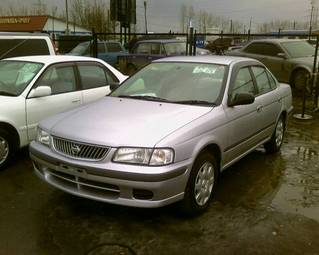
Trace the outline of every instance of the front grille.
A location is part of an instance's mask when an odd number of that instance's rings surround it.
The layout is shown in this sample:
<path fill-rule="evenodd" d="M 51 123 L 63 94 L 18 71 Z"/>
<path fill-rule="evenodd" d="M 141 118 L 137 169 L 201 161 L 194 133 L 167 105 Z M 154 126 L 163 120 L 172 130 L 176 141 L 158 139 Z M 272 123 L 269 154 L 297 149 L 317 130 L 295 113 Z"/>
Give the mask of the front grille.
<path fill-rule="evenodd" d="M 66 156 L 67 156 L 78 159 L 89 160 L 95 161 L 102 160 L 107 154 L 109 150 L 109 148 L 101 146 L 86 144 L 60 138 L 56 137 L 53 137 L 53 146 L 56 151 Z"/>

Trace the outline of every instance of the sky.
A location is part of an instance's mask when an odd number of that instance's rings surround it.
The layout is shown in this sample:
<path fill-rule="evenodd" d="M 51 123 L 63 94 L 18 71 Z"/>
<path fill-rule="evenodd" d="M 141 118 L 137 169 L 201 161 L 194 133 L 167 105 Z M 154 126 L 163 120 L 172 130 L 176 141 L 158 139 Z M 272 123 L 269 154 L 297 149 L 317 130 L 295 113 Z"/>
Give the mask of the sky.
<path fill-rule="evenodd" d="M 299 22 L 303 21 L 304 22 L 309 20 L 311 8 L 310 0 L 147 0 L 148 8 L 147 12 L 149 31 L 162 32 L 166 32 L 170 30 L 175 31 L 180 31 L 180 14 L 181 4 L 192 5 L 195 10 L 205 10 L 217 16 L 223 16 L 231 19 L 240 21 L 248 25 L 251 18 L 252 20 L 253 26 L 261 23 L 279 19 L 284 20 L 289 20 Z M 144 29 L 144 13 L 143 0 L 137 0 L 137 11 L 138 29 Z M 52 5 L 58 6 L 58 11 L 64 11 L 65 0 L 42 0 L 43 3 L 47 4 L 49 10 L 52 9 Z M 3 7 L 11 5 L 13 6 L 17 6 L 21 5 L 21 0 L 1 0 L 1 6 Z M 24 0 L 23 3 L 33 8 L 38 1 L 38 0 Z M 99 0 L 107 3 L 108 3 L 108 0 Z M 70 4 L 72 0 L 67 0 Z M 318 0 L 311 0 L 313 1 L 318 2 Z"/>

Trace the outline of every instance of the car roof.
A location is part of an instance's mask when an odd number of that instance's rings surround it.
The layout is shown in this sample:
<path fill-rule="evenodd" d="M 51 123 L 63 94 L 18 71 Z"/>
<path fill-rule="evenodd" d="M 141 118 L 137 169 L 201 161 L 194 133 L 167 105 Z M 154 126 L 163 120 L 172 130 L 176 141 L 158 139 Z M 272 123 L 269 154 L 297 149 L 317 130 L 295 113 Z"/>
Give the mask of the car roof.
<path fill-rule="evenodd" d="M 253 42 L 265 42 L 280 43 L 285 42 L 302 41 L 306 41 L 301 39 L 296 39 L 280 38 L 267 38 L 265 39 L 257 39 L 250 41 Z"/>
<path fill-rule="evenodd" d="M 23 37 L 23 38 L 28 37 L 40 37 L 38 36 L 45 37 L 49 37 L 49 35 L 45 33 L 38 33 L 22 32 L 0 32 L 0 37 L 2 36 Z"/>
<path fill-rule="evenodd" d="M 178 62 L 199 63 L 207 63 L 212 64 L 229 65 L 244 61 L 253 61 L 259 63 L 259 62 L 254 59 L 244 57 L 230 56 L 208 55 L 210 56 L 180 56 L 163 58 L 153 61 L 154 62 Z"/>
<path fill-rule="evenodd" d="M 137 43 L 172 43 L 179 42 L 183 43 L 183 41 L 175 39 L 152 39 L 150 40 L 143 40 L 135 42 Z"/>
<path fill-rule="evenodd" d="M 5 60 L 12 60 L 23 61 L 36 62 L 46 64 L 52 64 L 61 62 L 80 61 L 93 61 L 102 62 L 98 59 L 89 57 L 78 56 L 64 55 L 39 55 L 35 56 L 29 56 L 17 57 L 2 59 Z"/>

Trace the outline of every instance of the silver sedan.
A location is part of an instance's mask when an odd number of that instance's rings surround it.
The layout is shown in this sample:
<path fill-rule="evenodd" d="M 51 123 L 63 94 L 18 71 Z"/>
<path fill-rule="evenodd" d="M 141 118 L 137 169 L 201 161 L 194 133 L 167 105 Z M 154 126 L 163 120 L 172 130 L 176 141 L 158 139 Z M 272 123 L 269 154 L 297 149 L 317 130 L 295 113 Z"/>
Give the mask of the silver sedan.
<path fill-rule="evenodd" d="M 95 103 L 50 118 L 40 123 L 37 140 L 30 145 L 30 152 L 36 174 L 47 183 L 67 192 L 79 196 L 115 204 L 140 207 L 161 207 L 178 201 L 184 211 L 191 214 L 199 213 L 206 209 L 213 195 L 220 172 L 234 163 L 259 146 L 264 145 L 266 152 L 277 152 L 282 144 L 288 115 L 292 109 L 291 100 L 291 90 L 288 84 L 279 84 L 270 72 L 258 61 L 246 58 L 206 56 L 204 57 L 175 57 L 158 60 L 147 66 L 127 80 L 109 96 Z"/>

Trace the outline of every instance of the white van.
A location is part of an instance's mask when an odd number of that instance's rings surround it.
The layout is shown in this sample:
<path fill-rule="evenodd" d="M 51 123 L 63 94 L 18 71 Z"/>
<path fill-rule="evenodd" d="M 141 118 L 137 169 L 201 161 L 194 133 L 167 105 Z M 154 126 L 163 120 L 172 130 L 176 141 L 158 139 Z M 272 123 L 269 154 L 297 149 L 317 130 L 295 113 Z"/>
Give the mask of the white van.
<path fill-rule="evenodd" d="M 8 32 L 0 32 L 0 59 L 22 56 L 45 55 L 56 55 L 54 46 L 48 34 L 38 33 L 30 33 Z"/>

